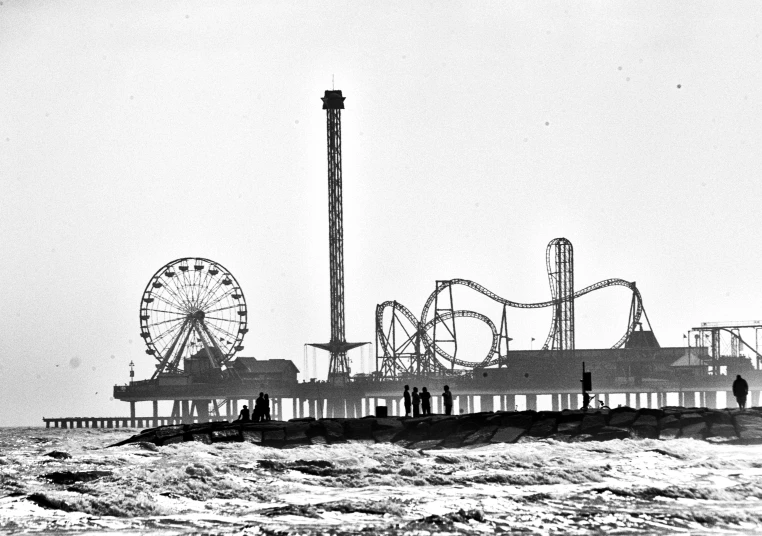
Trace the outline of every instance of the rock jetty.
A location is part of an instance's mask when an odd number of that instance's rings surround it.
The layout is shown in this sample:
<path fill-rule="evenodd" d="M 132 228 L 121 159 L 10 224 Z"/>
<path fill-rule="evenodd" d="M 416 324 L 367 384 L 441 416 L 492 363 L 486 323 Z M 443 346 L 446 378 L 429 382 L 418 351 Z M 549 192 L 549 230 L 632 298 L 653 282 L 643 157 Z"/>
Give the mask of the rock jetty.
<path fill-rule="evenodd" d="M 619 407 L 611 410 L 591 411 L 569 410 L 559 411 L 487 412 L 454 416 L 434 415 L 416 418 L 379 418 L 370 416 L 358 419 L 306 418 L 258 423 L 247 423 L 222 421 L 151 428 L 111 446 L 142 442 L 161 446 L 180 442 L 197 441 L 205 443 L 230 442 L 248 442 L 264 446 L 279 448 L 347 442 L 390 443 L 413 449 L 459 448 L 491 443 L 514 443 L 549 439 L 568 442 L 625 439 L 665 439 L 687 438 L 719 442 L 762 443 L 762 406 L 743 411 L 700 408 L 667 407 L 660 409 Z"/>

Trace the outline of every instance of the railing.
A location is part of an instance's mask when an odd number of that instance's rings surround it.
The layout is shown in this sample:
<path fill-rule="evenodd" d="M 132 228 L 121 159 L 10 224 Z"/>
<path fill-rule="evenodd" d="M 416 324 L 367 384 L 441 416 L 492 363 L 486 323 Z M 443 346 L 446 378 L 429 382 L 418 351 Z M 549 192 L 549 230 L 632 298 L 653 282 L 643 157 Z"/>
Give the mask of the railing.
<path fill-rule="evenodd" d="M 64 429 L 85 428 L 145 428 L 162 426 L 167 425 L 186 424 L 194 422 L 198 422 L 198 417 L 187 417 L 184 419 L 181 417 L 63 417 L 59 418 L 42 418 L 47 428 L 60 428 Z"/>

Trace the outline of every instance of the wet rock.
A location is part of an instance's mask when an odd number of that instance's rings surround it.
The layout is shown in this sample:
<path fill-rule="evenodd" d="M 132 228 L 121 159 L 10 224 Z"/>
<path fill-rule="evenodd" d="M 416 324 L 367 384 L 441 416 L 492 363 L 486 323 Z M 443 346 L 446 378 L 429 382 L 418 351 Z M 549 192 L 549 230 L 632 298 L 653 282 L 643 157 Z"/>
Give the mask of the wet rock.
<path fill-rule="evenodd" d="M 226 429 L 212 430 L 211 437 L 213 442 L 223 442 L 240 441 L 242 440 L 241 431 L 237 429 L 228 428 Z"/>
<path fill-rule="evenodd" d="M 533 421 L 533 415 L 527 412 L 507 414 L 502 417 L 501 421 L 501 425 L 505 427 L 510 427 L 521 428 L 525 430 L 529 429 L 532 425 Z"/>
<path fill-rule="evenodd" d="M 703 415 L 695 412 L 689 413 L 683 413 L 680 418 L 680 422 L 681 428 L 699 423 L 704 423 L 705 421 Z"/>
<path fill-rule="evenodd" d="M 596 412 L 591 414 L 586 414 L 583 419 L 580 429 L 581 433 L 586 434 L 594 434 L 598 430 L 602 428 L 607 425 L 604 415 L 600 413 Z"/>
<path fill-rule="evenodd" d="M 498 428 L 490 439 L 490 442 L 495 443 L 515 443 L 526 431 L 524 428 L 508 426 L 503 426 Z"/>
<path fill-rule="evenodd" d="M 605 426 L 594 434 L 593 439 L 597 441 L 607 441 L 617 439 L 628 439 L 630 436 L 630 431 L 626 428 L 609 426 Z"/>
<path fill-rule="evenodd" d="M 251 430 L 244 429 L 242 432 L 242 439 L 247 442 L 257 444 L 262 444 L 263 435 L 261 431 L 255 430 Z"/>
<path fill-rule="evenodd" d="M 731 424 L 712 424 L 706 436 L 708 438 L 720 438 L 735 439 L 739 436 L 737 436 L 735 427 Z"/>
<path fill-rule="evenodd" d="M 318 435 L 310 437 L 310 444 L 315 445 L 325 445 L 329 442 L 328 441 L 325 436 L 321 435 Z"/>
<path fill-rule="evenodd" d="M 395 436 L 399 433 L 398 430 L 392 429 L 382 430 L 374 431 L 372 434 L 373 439 L 378 443 L 387 443 L 392 442 Z"/>
<path fill-rule="evenodd" d="M 664 440 L 676 439 L 676 438 L 680 437 L 681 433 L 681 428 L 672 426 L 668 428 L 663 429 L 658 432 L 658 438 Z"/>
<path fill-rule="evenodd" d="M 299 422 L 297 423 L 287 425 L 285 429 L 285 440 L 287 444 L 309 444 L 308 431 L 310 427 L 308 422 Z"/>
<path fill-rule="evenodd" d="M 403 423 L 397 418 L 375 418 L 375 425 L 374 429 L 381 430 L 387 430 L 389 429 L 399 431 L 404 427 Z"/>
<path fill-rule="evenodd" d="M 271 429 L 263 432 L 262 445 L 270 447 L 280 447 L 284 445 L 286 441 L 286 435 L 284 429 Z"/>
<path fill-rule="evenodd" d="M 732 425 L 733 421 L 731 415 L 727 411 L 713 410 L 709 410 L 704 413 L 704 418 L 708 425 L 712 428 L 715 424 L 726 425 Z"/>
<path fill-rule="evenodd" d="M 322 423 L 325 430 L 325 437 L 330 443 L 334 443 L 343 442 L 345 439 L 343 425 L 333 420 L 323 420 Z"/>
<path fill-rule="evenodd" d="M 463 442 L 467 437 L 473 433 L 472 429 L 467 431 L 459 431 L 450 435 L 446 438 L 444 440 L 441 445 L 444 448 L 456 448 L 462 446 Z"/>
<path fill-rule="evenodd" d="M 344 426 L 344 432 L 346 439 L 359 440 L 373 440 L 373 426 L 374 422 L 370 420 L 355 420 L 346 422 Z"/>
<path fill-rule="evenodd" d="M 556 426 L 556 419 L 551 417 L 547 418 L 543 418 L 535 422 L 532 426 L 526 434 L 533 437 L 546 437 L 550 435 L 555 432 Z"/>
<path fill-rule="evenodd" d="M 691 439 L 704 439 L 706 433 L 708 428 L 705 422 L 702 420 L 699 422 L 695 422 L 682 427 L 681 432 L 681 437 Z"/>
<path fill-rule="evenodd" d="M 212 442 L 211 435 L 207 433 L 191 433 L 190 436 L 190 441 L 196 441 L 207 444 L 211 444 Z M 184 434 L 184 440 L 187 441 L 188 434 Z"/>
<path fill-rule="evenodd" d="M 87 482 L 99 479 L 113 474 L 109 471 L 81 471 L 79 472 L 65 471 L 53 472 L 42 475 L 42 478 L 49 480 L 56 484 L 69 485 L 79 482 Z"/>
<path fill-rule="evenodd" d="M 734 423 L 738 437 L 743 440 L 757 440 L 762 439 L 762 418 L 758 414 L 749 412 L 750 413 L 739 413 L 734 416 Z"/>
<path fill-rule="evenodd" d="M 557 432 L 560 434 L 574 434 L 578 432 L 581 426 L 582 421 L 581 419 L 576 421 L 559 422 L 557 425 Z"/>
<path fill-rule="evenodd" d="M 411 444 L 408 448 L 415 450 L 430 450 L 439 447 L 443 440 L 437 439 L 430 439 L 416 442 Z"/>
<path fill-rule="evenodd" d="M 429 437 L 439 439 L 443 439 L 455 431 L 458 427 L 458 421 L 452 417 L 450 418 L 444 419 L 433 422 L 429 430 Z"/>
<path fill-rule="evenodd" d="M 158 438 L 164 438 L 172 436 L 175 436 L 184 432 L 183 425 L 170 425 L 161 427 L 155 429 L 155 433 Z"/>
<path fill-rule="evenodd" d="M 161 446 L 173 444 L 182 442 L 186 441 L 185 436 L 183 433 L 171 436 L 167 436 L 160 439 L 158 444 Z"/>
<path fill-rule="evenodd" d="M 677 428 L 679 431 L 680 425 L 680 420 L 679 415 L 667 415 L 658 421 L 658 426 L 660 430 L 664 430 L 672 428 Z"/>
<path fill-rule="evenodd" d="M 491 438 L 494 434 L 498 427 L 499 426 L 494 425 L 492 426 L 486 426 L 477 430 L 464 439 L 463 445 L 466 446 L 485 443 L 489 442 Z"/>
<path fill-rule="evenodd" d="M 610 426 L 622 428 L 626 428 L 630 426 L 634 422 L 637 417 L 637 413 L 629 408 L 626 408 L 626 411 L 620 411 L 612 410 L 612 414 L 610 417 L 608 424 Z"/>
<path fill-rule="evenodd" d="M 72 455 L 66 452 L 60 451 L 53 451 L 49 452 L 44 455 L 50 457 L 57 459 L 67 459 L 72 458 Z"/>

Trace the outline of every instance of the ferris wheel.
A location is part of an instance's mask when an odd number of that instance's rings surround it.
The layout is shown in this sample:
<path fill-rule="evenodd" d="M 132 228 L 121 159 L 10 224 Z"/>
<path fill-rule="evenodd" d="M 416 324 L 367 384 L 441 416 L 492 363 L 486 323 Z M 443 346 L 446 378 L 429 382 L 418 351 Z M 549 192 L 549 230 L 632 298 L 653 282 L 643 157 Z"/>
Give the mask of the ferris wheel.
<path fill-rule="evenodd" d="M 242 289 L 231 273 L 220 264 L 205 258 L 191 257 L 174 260 L 162 267 L 149 280 L 142 297 L 140 307 L 141 336 L 147 345 L 146 353 L 156 359 L 156 370 L 151 379 L 164 373 L 184 372 L 186 359 L 202 364 L 201 369 L 219 371 L 243 348 L 242 341 L 247 331 L 247 309 Z"/>

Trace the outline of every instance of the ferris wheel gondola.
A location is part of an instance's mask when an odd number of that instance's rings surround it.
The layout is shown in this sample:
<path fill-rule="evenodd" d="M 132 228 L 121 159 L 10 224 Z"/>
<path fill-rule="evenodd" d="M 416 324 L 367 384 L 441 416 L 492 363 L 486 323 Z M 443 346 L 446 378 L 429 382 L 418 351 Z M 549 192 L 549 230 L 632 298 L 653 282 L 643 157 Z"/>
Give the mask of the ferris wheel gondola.
<path fill-rule="evenodd" d="M 161 374 L 171 374 L 184 372 L 185 360 L 191 358 L 205 360 L 204 369 L 221 371 L 243 347 L 242 342 L 247 331 L 248 313 L 242 289 L 231 273 L 220 264 L 208 259 L 191 257 L 178 259 L 165 265 L 152 276 L 145 289 L 140 304 L 141 335 L 147 346 L 146 353 L 156 359 L 156 370 L 151 379 Z"/>

